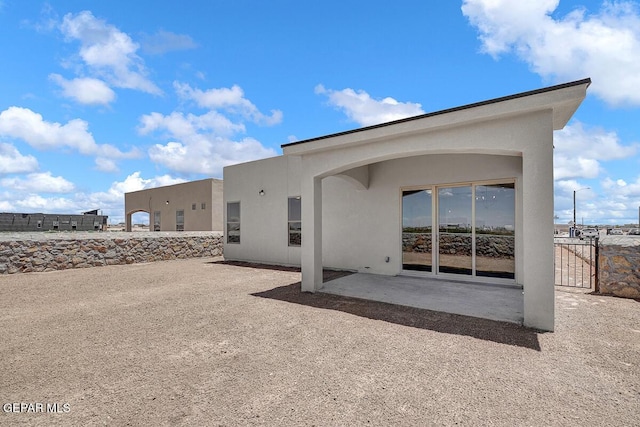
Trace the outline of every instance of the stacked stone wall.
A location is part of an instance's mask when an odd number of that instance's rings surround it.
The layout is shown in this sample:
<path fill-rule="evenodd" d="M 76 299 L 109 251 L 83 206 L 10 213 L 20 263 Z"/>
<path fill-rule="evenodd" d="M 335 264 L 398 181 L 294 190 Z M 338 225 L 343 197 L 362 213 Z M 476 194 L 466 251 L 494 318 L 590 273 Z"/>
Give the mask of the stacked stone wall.
<path fill-rule="evenodd" d="M 476 250 L 478 256 L 493 258 L 510 259 L 514 259 L 515 249 L 515 242 L 514 237 L 510 236 L 490 235 L 476 234 Z M 471 235 L 466 235 L 442 234 L 440 241 L 440 252 L 446 254 L 453 254 L 471 256 Z M 402 238 L 403 252 L 430 253 L 432 249 L 432 235 L 429 233 L 403 233 Z"/>
<path fill-rule="evenodd" d="M 42 272 L 67 269 L 148 262 L 164 260 L 221 256 L 223 251 L 223 239 L 221 233 L 201 232 L 172 233 L 168 232 L 156 233 L 72 233 L 0 233 L 0 274 L 7 274 L 33 272 Z"/>
<path fill-rule="evenodd" d="M 600 239 L 599 244 L 599 293 L 606 294 L 629 298 L 640 298 L 640 237 L 626 236 L 607 236 Z"/>

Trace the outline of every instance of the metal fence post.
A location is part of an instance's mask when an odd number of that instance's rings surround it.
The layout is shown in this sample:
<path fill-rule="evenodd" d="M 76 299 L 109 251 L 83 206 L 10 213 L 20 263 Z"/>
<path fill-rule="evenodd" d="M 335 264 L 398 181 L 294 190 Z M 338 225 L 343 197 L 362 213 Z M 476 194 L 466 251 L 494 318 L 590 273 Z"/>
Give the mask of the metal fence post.
<path fill-rule="evenodd" d="M 600 238 L 596 237 L 595 242 L 595 274 L 594 289 L 594 293 L 599 293 L 600 291 L 599 280 L 599 239 Z"/>

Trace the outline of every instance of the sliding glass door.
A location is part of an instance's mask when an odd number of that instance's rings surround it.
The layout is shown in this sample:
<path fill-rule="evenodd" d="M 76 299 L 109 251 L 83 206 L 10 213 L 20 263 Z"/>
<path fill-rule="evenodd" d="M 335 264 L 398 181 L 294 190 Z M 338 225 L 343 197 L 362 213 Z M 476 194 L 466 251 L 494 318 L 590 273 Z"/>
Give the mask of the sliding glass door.
<path fill-rule="evenodd" d="M 491 183 L 439 186 L 417 189 L 402 190 L 402 270 L 422 271 L 437 274 L 453 274 L 476 277 L 510 279 L 515 279 L 515 183 Z"/>
<path fill-rule="evenodd" d="M 432 192 L 428 189 L 423 189 L 419 190 L 407 190 L 402 192 L 402 264 L 404 270 L 432 271 Z"/>
<path fill-rule="evenodd" d="M 475 189 L 475 228 L 476 276 L 515 279 L 515 188 L 513 183 L 505 184 L 477 185 Z"/>
<path fill-rule="evenodd" d="M 451 273 L 467 275 L 472 275 L 473 270 L 472 257 L 472 186 L 467 186 L 438 188 L 438 195 L 438 269 L 438 273 Z"/>

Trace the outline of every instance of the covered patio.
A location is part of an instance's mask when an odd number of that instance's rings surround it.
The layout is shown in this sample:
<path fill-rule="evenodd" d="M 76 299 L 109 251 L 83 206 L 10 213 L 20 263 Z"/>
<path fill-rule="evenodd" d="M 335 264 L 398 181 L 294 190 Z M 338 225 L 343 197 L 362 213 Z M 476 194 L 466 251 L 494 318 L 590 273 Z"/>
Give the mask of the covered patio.
<path fill-rule="evenodd" d="M 519 297 L 522 305 L 518 315 L 507 315 L 531 328 L 552 331 L 554 327 L 553 250 L 550 237 L 553 232 L 553 131 L 564 127 L 586 95 L 590 79 L 573 82 L 437 112 L 361 129 L 283 145 L 283 155 L 301 159 L 302 239 L 301 253 L 302 291 L 313 292 L 321 290 L 323 266 L 334 266 L 387 276 L 402 275 L 401 252 L 402 214 L 395 200 L 413 189 L 423 190 L 439 196 L 431 206 L 431 222 L 417 231 L 432 235 L 431 248 L 427 243 L 424 250 L 433 254 L 430 273 L 437 276 L 452 273 L 442 262 L 445 256 L 463 254 L 461 247 L 446 248 L 448 230 L 471 230 L 466 235 L 467 267 L 454 273 L 474 279 L 482 275 L 476 250 L 481 245 L 475 234 L 483 231 L 483 221 L 476 222 L 473 202 L 467 210 L 469 214 L 448 219 L 447 212 L 455 213 L 455 206 L 444 203 L 447 197 L 459 193 L 460 199 L 475 201 L 476 188 L 496 184 L 515 191 L 515 223 L 507 225 L 515 233 L 513 285 L 522 286 Z M 464 309 L 472 315 L 487 317 L 491 315 L 480 301 L 493 301 L 487 286 L 472 285 L 470 289 L 452 285 L 450 297 L 438 298 L 438 311 L 460 310 L 470 300 L 477 308 Z M 346 176 L 355 189 L 337 202 L 322 194 L 332 192 L 329 179 Z M 463 289 L 483 290 L 467 297 Z M 334 252 L 340 259 L 335 262 L 330 257 Z M 415 297 L 397 296 L 409 302 Z M 363 241 L 358 245 L 351 244 L 355 238 Z M 425 303 L 433 298 L 417 298 Z M 402 287 L 393 290 L 402 294 Z"/>
<path fill-rule="evenodd" d="M 352 297 L 448 313 L 519 324 L 524 324 L 524 308 L 523 289 L 518 286 L 488 283 L 478 283 L 423 277 L 400 276 L 387 276 L 374 274 L 356 273 L 325 282 L 318 292 Z"/>

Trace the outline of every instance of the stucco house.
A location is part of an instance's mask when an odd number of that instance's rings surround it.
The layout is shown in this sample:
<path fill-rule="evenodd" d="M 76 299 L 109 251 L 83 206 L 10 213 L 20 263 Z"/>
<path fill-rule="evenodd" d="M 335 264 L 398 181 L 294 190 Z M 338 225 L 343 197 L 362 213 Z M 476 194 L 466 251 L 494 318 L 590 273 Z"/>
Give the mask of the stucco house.
<path fill-rule="evenodd" d="M 553 167 L 553 131 L 563 128 L 585 98 L 590 79 L 577 81 L 359 129 L 282 145 L 282 156 L 226 167 L 224 171 L 225 259 L 302 266 L 302 291 L 315 292 L 322 287 L 322 267 L 391 276 L 409 275 L 433 279 L 453 279 L 523 289 L 523 325 L 543 330 L 554 330 Z"/>
<path fill-rule="evenodd" d="M 135 212 L 149 212 L 149 231 L 223 231 L 223 223 L 222 203 L 223 197 L 223 180 L 209 178 L 205 179 L 125 193 L 126 232 L 132 230 L 131 218 Z"/>

